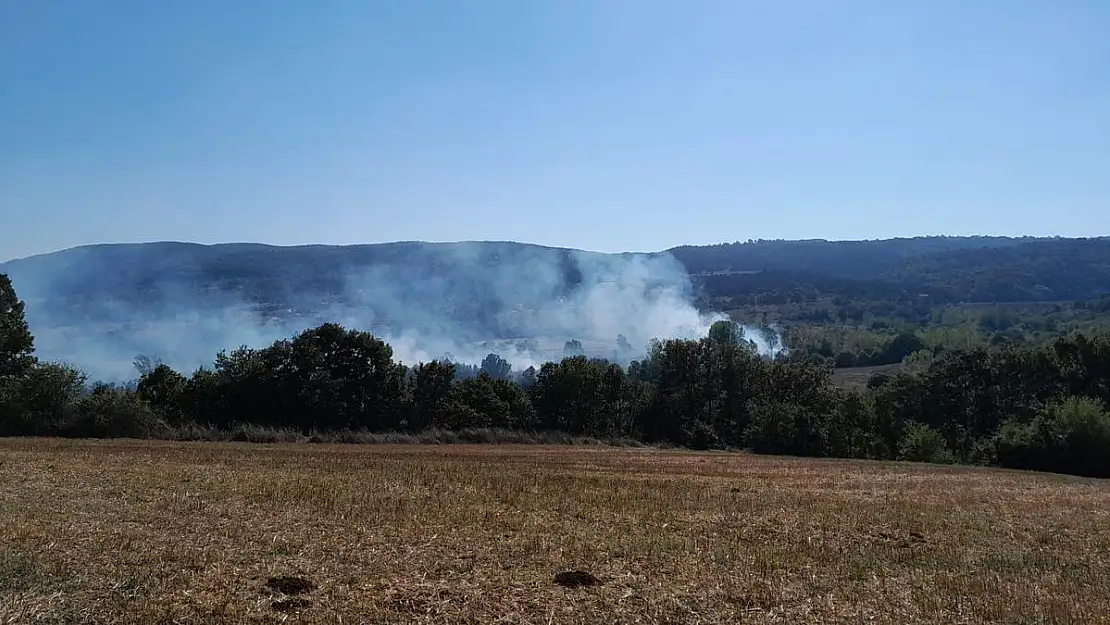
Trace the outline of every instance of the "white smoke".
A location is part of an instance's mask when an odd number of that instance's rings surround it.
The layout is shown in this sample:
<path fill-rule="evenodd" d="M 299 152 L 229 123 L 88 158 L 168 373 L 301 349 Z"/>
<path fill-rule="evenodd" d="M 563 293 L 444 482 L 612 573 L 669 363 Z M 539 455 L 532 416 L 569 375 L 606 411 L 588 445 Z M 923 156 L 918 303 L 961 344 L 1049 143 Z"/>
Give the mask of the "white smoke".
<path fill-rule="evenodd" d="M 325 296 L 298 294 L 304 283 L 289 275 L 289 287 L 282 297 L 292 308 L 262 316 L 245 295 L 223 292 L 216 296 L 180 279 L 179 272 L 166 271 L 147 285 L 158 293 L 156 299 L 138 304 L 109 299 L 61 309 L 56 275 L 49 281 L 42 272 L 11 272 L 17 290 L 35 294 L 28 301 L 28 316 L 40 358 L 66 361 L 83 367 L 93 379 L 120 381 L 136 377 L 133 360 L 140 353 L 185 372 L 211 364 L 218 350 L 263 346 L 329 320 L 374 333 L 392 346 L 395 358 L 408 364 L 447 357 L 457 362 L 478 363 L 489 353 L 498 353 L 518 370 L 562 358 L 565 341 L 578 340 L 587 355 L 625 363 L 643 356 L 651 339 L 704 338 L 713 322 L 727 318 L 720 313 L 702 312 L 695 307 L 691 283 L 681 264 L 668 254 L 611 255 L 506 244 L 463 243 L 427 245 L 431 256 L 344 268 L 339 287 Z M 745 327 L 745 333 L 764 355 L 782 351 L 777 336 L 765 337 L 762 331 Z M 618 347 L 618 335 L 627 339 L 624 348 Z"/>

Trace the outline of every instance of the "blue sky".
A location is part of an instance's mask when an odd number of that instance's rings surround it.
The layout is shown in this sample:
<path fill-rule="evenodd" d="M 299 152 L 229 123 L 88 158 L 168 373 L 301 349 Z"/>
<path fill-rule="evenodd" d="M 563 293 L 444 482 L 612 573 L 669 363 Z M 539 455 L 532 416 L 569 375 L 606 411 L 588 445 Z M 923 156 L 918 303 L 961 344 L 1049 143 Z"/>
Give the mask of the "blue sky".
<path fill-rule="evenodd" d="M 765 238 L 871 238 L 928 234 L 1020 234 L 1076 236 L 1110 234 L 1110 3 L 1105 0 L 768 0 L 764 1 L 562 0 L 391 1 L 149 0 L 50 1 L 0 0 L 0 260 L 88 243 L 158 240 L 348 243 L 406 240 L 507 239 L 608 251 L 662 249 L 673 245 Z"/>

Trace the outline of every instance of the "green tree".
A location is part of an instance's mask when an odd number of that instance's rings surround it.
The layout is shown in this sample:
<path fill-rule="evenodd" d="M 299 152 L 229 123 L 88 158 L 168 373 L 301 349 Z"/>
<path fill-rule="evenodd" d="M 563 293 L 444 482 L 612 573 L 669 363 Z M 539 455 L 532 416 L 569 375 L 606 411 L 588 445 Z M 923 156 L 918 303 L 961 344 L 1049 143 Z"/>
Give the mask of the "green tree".
<path fill-rule="evenodd" d="M 945 439 L 941 433 L 927 425 L 912 422 L 906 429 L 899 447 L 899 459 L 910 461 L 949 464 L 955 461 L 954 456 L 948 451 Z"/>
<path fill-rule="evenodd" d="M 0 274 L 0 378 L 14 377 L 25 375 L 34 362 L 34 341 L 24 314 L 24 303 L 19 299 L 7 274 Z"/>
<path fill-rule="evenodd" d="M 565 342 L 564 347 L 564 357 L 571 358 L 584 355 L 584 349 L 582 343 L 577 339 L 572 339 Z"/>
<path fill-rule="evenodd" d="M 182 375 L 165 364 L 159 364 L 152 368 L 148 368 L 141 376 L 136 387 L 136 392 L 139 398 L 150 406 L 156 413 L 169 422 L 176 424 L 183 421 L 182 400 L 188 380 Z"/>
<path fill-rule="evenodd" d="M 156 416 L 150 406 L 140 398 L 136 392 L 106 384 L 97 384 L 90 393 L 83 397 L 76 405 L 76 418 L 66 431 L 67 435 L 103 438 L 151 438 L 165 433 L 167 425 Z"/>
<path fill-rule="evenodd" d="M 883 364 L 890 364 L 902 362 L 908 356 L 925 348 L 924 342 L 916 333 L 907 331 L 900 333 L 893 338 L 886 348 L 883 357 Z"/>
<path fill-rule="evenodd" d="M 413 368 L 411 380 L 411 397 L 412 405 L 407 425 L 409 430 L 418 431 L 434 426 L 446 427 L 448 423 L 447 412 L 449 410 L 455 376 L 455 363 L 434 360 L 428 363 L 422 363 Z"/>
<path fill-rule="evenodd" d="M 496 353 L 489 353 L 482 361 L 478 370 L 496 379 L 509 379 L 512 369 L 510 363 Z"/>
<path fill-rule="evenodd" d="M 1070 396 L 1051 403 L 1030 422 L 1026 424 L 1011 422 L 1004 425 L 999 434 L 995 452 L 1001 465 L 1015 468 L 1054 471 L 1096 477 L 1110 477 L 1110 415 L 1101 403 L 1090 398 Z"/>
<path fill-rule="evenodd" d="M 597 399 L 600 380 L 599 368 L 584 356 L 564 358 L 560 363 L 546 363 L 540 368 L 530 392 L 532 403 L 538 414 L 540 427 L 547 430 L 557 430 L 577 434 L 593 431 L 600 411 Z"/>
<path fill-rule="evenodd" d="M 824 456 L 827 452 L 827 433 L 819 417 L 805 406 L 790 403 L 770 401 L 766 402 L 756 402 L 749 408 L 751 415 L 745 434 L 747 444 L 755 451 L 763 453 L 785 454 L 803 456 Z"/>
<path fill-rule="evenodd" d="M 524 390 L 528 391 L 535 384 L 537 372 L 536 368 L 534 366 L 530 366 L 522 371 L 519 379 L 519 383 Z"/>
<path fill-rule="evenodd" d="M 743 341 L 745 336 L 743 326 L 731 320 L 719 320 L 711 325 L 708 334 L 709 339 L 715 344 L 720 345 L 736 345 Z"/>
<path fill-rule="evenodd" d="M 56 363 L 34 363 L 22 376 L 0 381 L 0 435 L 15 436 L 63 434 L 76 418 L 76 405 L 85 393 L 86 376 L 73 367 Z"/>
<path fill-rule="evenodd" d="M 286 345 L 276 345 L 264 354 L 267 370 L 277 374 L 282 397 L 287 403 L 285 409 L 298 411 L 301 428 L 337 429 L 366 427 L 373 429 L 390 429 L 400 426 L 403 394 L 403 368 L 392 360 L 393 352 L 388 344 L 368 333 L 344 328 L 338 324 L 328 323 L 301 333 Z"/>
<path fill-rule="evenodd" d="M 450 413 L 451 422 L 447 424 L 454 429 L 477 427 L 489 427 L 515 429 L 530 429 L 534 426 L 533 410 L 528 398 L 518 384 L 507 380 L 495 378 L 483 372 L 477 376 L 459 382 L 454 391 L 457 402 Z"/>

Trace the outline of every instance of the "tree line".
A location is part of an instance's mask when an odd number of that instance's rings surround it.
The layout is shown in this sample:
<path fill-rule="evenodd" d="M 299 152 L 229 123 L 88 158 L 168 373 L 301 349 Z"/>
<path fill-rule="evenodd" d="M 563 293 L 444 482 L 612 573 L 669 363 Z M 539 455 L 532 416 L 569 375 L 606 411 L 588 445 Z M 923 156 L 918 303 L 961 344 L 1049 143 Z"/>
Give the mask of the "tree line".
<path fill-rule="evenodd" d="M 992 346 L 942 353 L 918 371 L 874 380 L 863 390 L 835 386 L 831 367 L 823 360 L 800 358 L 771 359 L 761 356 L 730 321 L 716 325 L 705 339 L 654 341 L 643 357 L 626 366 L 578 355 L 519 371 L 493 353 L 472 373 L 460 376 L 460 365 L 440 360 L 408 366 L 395 360 L 390 345 L 369 333 L 329 323 L 261 348 L 243 347 L 217 354 L 213 365 L 185 374 L 158 362 L 141 361 L 139 381 L 130 387 L 90 382 L 74 367 L 34 359 L 32 337 L 9 281 L 0 275 L 0 435 L 160 437 L 197 424 L 225 430 L 248 424 L 312 434 L 343 432 L 406 432 L 488 429 L 510 432 L 548 432 L 704 449 L 748 449 L 759 453 L 982 464 L 1110 477 L 1110 337 L 1077 335 L 1040 346 Z"/>
<path fill-rule="evenodd" d="M 910 314 L 899 308 L 896 301 L 843 300 L 834 298 L 801 306 L 747 307 L 734 311 L 735 317 L 751 325 L 764 326 L 773 324 L 781 328 L 784 340 L 794 355 L 807 355 L 822 358 L 838 367 L 858 367 L 899 364 L 923 349 L 933 354 L 951 350 L 964 350 L 979 346 L 1015 344 L 1035 345 L 1051 343 L 1060 336 L 1081 333 L 1092 335 L 1110 332 L 1110 296 L 1070 302 L 1039 302 L 927 306 Z"/>

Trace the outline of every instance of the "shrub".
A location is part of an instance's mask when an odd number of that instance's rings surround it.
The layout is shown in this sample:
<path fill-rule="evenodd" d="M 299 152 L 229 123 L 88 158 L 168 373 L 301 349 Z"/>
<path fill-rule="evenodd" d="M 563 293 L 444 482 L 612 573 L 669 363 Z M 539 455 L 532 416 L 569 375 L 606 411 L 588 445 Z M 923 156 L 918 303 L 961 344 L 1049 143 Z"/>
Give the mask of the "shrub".
<path fill-rule="evenodd" d="M 25 374 L 18 377 L 4 379 L 0 385 L 0 435 L 13 436 L 36 436 L 57 434 L 71 424 L 76 417 L 75 406 L 85 392 L 86 377 L 82 372 L 66 364 L 54 363 L 35 363 Z"/>
<path fill-rule="evenodd" d="M 167 426 L 135 392 L 105 384 L 98 384 L 88 395 L 79 401 L 76 407 L 77 419 L 61 432 L 70 436 L 105 438 L 148 438 L 166 436 L 168 432 Z"/>
<path fill-rule="evenodd" d="M 813 413 L 804 407 L 796 404 L 780 403 L 753 403 L 749 404 L 750 421 L 744 432 L 744 439 L 749 447 L 757 453 L 783 454 L 803 456 L 826 456 L 827 444 L 826 437 L 819 421 Z"/>
<path fill-rule="evenodd" d="M 1010 468 L 1052 471 L 1096 477 L 1110 477 L 1110 415 L 1101 403 L 1091 398 L 1071 396 L 1049 404 L 1029 423 L 1008 422 L 1001 428 L 997 438 L 996 451 L 999 464 Z"/>
<path fill-rule="evenodd" d="M 902 460 L 943 464 L 951 464 L 955 462 L 954 456 L 947 448 L 945 439 L 939 431 L 927 425 L 915 422 L 908 425 L 899 444 L 898 458 Z"/>
<path fill-rule="evenodd" d="M 137 385 L 137 392 L 140 398 L 165 420 L 175 425 L 182 424 L 184 419 L 181 408 L 186 387 L 188 382 L 187 378 L 164 364 L 159 365 L 143 373 Z"/>

